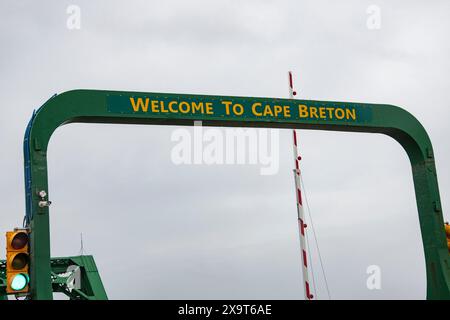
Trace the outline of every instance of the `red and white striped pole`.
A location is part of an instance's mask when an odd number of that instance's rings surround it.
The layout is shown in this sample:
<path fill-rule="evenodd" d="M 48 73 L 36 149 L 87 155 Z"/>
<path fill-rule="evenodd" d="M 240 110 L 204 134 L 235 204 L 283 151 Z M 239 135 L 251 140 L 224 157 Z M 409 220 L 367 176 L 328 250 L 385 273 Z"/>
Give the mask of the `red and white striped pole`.
<path fill-rule="evenodd" d="M 309 281 L 308 266 L 306 246 L 305 229 L 307 226 L 304 222 L 304 213 L 302 200 L 301 185 L 300 183 L 301 179 L 300 162 L 301 158 L 298 151 L 297 138 L 296 134 L 296 130 L 294 128 L 293 133 L 293 146 L 295 166 L 294 173 L 296 193 L 297 203 L 297 208 L 299 231 L 300 247 L 302 254 L 301 253 L 302 267 L 302 271 L 304 283 L 305 297 L 308 301 L 314 298 L 310 288 Z M 288 72 L 289 86 L 289 96 L 292 100 L 296 94 L 293 87 L 293 81 L 292 72 L 290 71 Z"/>

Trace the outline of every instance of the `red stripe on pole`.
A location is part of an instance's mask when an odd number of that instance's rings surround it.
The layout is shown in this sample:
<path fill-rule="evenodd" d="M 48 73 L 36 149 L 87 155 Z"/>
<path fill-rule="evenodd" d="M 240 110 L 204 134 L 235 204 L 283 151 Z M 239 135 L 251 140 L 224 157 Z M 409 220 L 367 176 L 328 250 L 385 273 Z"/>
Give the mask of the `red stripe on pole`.
<path fill-rule="evenodd" d="M 292 72 L 289 71 L 289 85 L 292 90 L 293 88 L 293 83 L 292 76 Z"/>
<path fill-rule="evenodd" d="M 310 292 L 309 283 L 307 282 L 305 282 L 306 294 L 308 300 L 311 300 L 312 296 Z"/>
<path fill-rule="evenodd" d="M 307 268 L 307 258 L 306 251 L 304 250 L 302 250 L 303 258 L 303 260 L 305 268 Z"/>
<path fill-rule="evenodd" d="M 302 199 L 301 192 L 299 188 L 297 188 L 298 203 L 301 205 L 302 205 Z"/>
<path fill-rule="evenodd" d="M 302 219 L 299 219 L 300 227 L 301 234 L 304 236 L 305 235 L 304 230 L 305 232 L 304 223 Z"/>
<path fill-rule="evenodd" d="M 294 145 L 297 147 L 297 141 L 296 134 L 295 130 L 293 130 Z"/>

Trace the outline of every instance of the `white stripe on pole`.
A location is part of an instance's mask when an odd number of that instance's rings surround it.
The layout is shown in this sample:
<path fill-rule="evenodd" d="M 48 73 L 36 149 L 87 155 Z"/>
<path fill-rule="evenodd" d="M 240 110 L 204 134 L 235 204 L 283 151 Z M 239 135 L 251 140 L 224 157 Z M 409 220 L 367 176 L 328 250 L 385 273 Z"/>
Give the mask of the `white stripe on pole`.
<path fill-rule="evenodd" d="M 293 131 L 293 150 L 294 155 L 295 169 L 293 170 L 294 174 L 296 192 L 297 204 L 298 223 L 299 229 L 299 235 L 301 254 L 302 267 L 302 271 L 304 286 L 305 298 L 310 301 L 313 297 L 313 296 L 310 290 L 308 270 L 307 253 L 305 233 L 306 224 L 303 222 L 305 221 L 302 200 L 300 177 L 301 173 L 300 168 L 300 163 L 301 158 L 298 151 L 297 138 L 295 128 Z M 293 99 L 296 94 L 293 87 L 293 78 L 292 73 L 291 71 L 288 72 L 289 88 L 289 98 Z"/>

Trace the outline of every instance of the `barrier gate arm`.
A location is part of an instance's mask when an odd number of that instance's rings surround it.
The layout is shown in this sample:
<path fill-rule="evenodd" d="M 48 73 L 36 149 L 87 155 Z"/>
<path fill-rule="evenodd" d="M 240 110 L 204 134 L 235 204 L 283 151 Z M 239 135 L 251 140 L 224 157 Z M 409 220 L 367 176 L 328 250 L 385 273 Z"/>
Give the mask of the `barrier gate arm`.
<path fill-rule="evenodd" d="M 31 299 L 52 299 L 52 290 L 50 256 L 49 207 L 38 205 L 43 199 L 38 192 L 44 189 L 48 195 L 47 158 L 47 148 L 51 136 L 58 127 L 71 122 L 88 123 L 145 124 L 172 125 L 193 125 L 193 121 L 202 121 L 203 126 L 288 128 L 354 132 L 381 133 L 390 136 L 399 142 L 408 154 L 411 164 L 426 264 L 428 299 L 450 299 L 450 262 L 445 233 L 432 145 L 428 136 L 422 125 L 407 111 L 392 105 L 341 102 L 246 97 L 213 96 L 203 95 L 87 90 L 73 90 L 54 96 L 37 111 L 29 126 L 29 133 L 26 137 L 24 152 L 28 154 L 28 159 L 25 163 L 25 175 L 29 174 L 26 217 L 31 231 Z M 273 107 L 271 112 L 266 113 L 262 111 L 266 105 Z M 202 105 L 201 114 L 198 105 Z M 283 112 L 275 114 L 281 108 Z M 197 114 L 193 106 L 197 106 Z"/>

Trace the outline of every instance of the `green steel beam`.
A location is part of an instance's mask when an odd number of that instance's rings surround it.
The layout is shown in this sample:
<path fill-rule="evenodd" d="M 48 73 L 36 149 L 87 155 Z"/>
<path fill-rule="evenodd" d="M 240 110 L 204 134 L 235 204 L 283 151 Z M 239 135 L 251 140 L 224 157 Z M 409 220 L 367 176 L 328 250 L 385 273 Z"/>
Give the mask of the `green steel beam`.
<path fill-rule="evenodd" d="M 86 300 L 107 300 L 107 295 L 102 282 L 93 257 L 89 255 L 85 255 L 81 256 L 77 256 L 65 258 L 51 258 L 52 282 L 52 288 L 53 292 L 62 292 L 72 299 L 79 300 L 81 299 Z M 81 267 L 81 289 L 73 289 L 70 291 L 67 287 L 67 278 L 61 275 L 62 274 L 66 273 L 68 267 L 73 265 Z"/>
<path fill-rule="evenodd" d="M 49 100 L 38 110 L 32 123 L 27 152 L 30 152 L 31 180 L 31 198 L 27 198 L 30 206 L 29 218 L 31 230 L 31 291 L 33 299 L 52 299 L 50 251 L 49 207 L 39 207 L 40 198 L 38 192 L 44 189 L 48 194 L 47 161 L 47 148 L 51 135 L 61 125 L 73 122 L 94 123 L 182 125 L 193 125 L 194 121 L 202 121 L 202 126 L 292 128 L 337 131 L 379 133 L 386 134 L 399 142 L 408 154 L 411 164 L 426 263 L 428 299 L 450 299 L 450 261 L 447 247 L 432 144 L 422 125 L 407 111 L 393 105 L 265 98 L 216 96 L 156 93 L 83 90 L 74 90 L 57 95 Z"/>
<path fill-rule="evenodd" d="M 51 258 L 51 276 L 52 292 L 60 292 L 66 294 L 71 300 L 107 300 L 107 295 L 102 282 L 97 268 L 94 259 L 91 255 L 82 255 L 84 256 L 62 257 Z M 80 267 L 81 277 L 81 288 L 69 290 L 67 284 L 68 276 L 66 275 L 69 266 L 76 266 Z M 6 287 L 6 265 L 5 260 L 0 260 L 0 300 L 7 300 Z"/>

